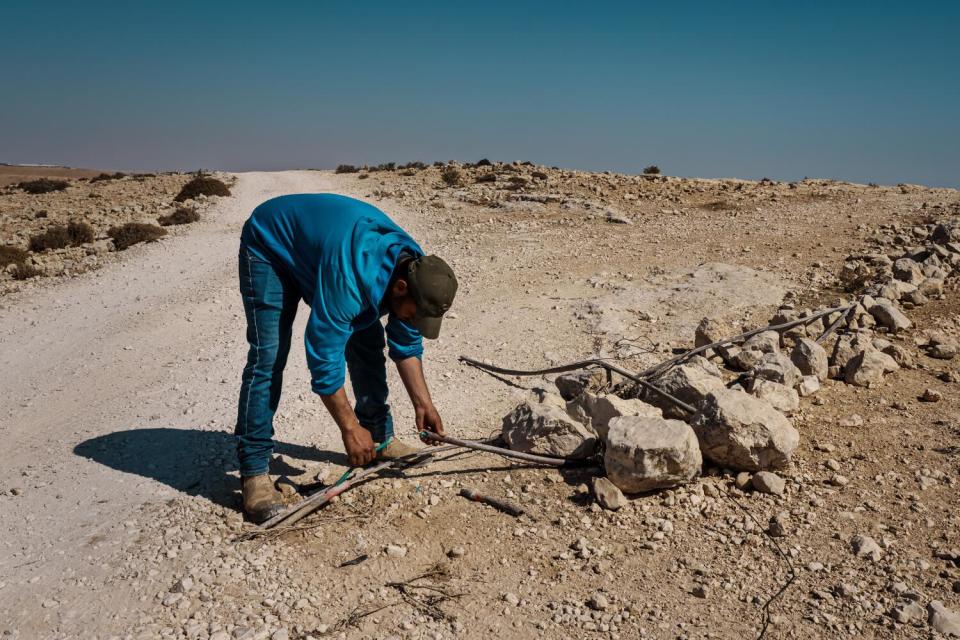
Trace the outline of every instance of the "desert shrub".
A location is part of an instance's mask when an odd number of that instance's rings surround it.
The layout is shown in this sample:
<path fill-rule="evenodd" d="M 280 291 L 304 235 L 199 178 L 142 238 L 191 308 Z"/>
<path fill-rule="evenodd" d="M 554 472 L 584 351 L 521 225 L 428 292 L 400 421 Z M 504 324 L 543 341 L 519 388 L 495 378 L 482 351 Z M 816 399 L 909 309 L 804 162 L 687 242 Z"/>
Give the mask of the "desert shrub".
<path fill-rule="evenodd" d="M 17 184 L 18 188 L 31 194 L 42 194 L 51 192 L 62 191 L 68 187 L 69 183 L 64 180 L 55 180 L 44 178 L 34 180 L 21 182 Z"/>
<path fill-rule="evenodd" d="M 0 246 L 0 268 L 13 264 L 24 262 L 29 256 L 28 252 L 18 247 L 6 245 L 8 246 Z"/>
<path fill-rule="evenodd" d="M 365 179 L 369 178 L 369 173 L 363 173 L 359 175 L 356 177 L 359 179 Z"/>
<path fill-rule="evenodd" d="M 401 170 L 400 175 L 405 176 L 412 176 L 416 175 L 417 171 L 413 169 L 406 169 L 402 171 Z"/>
<path fill-rule="evenodd" d="M 382 163 L 376 166 L 375 170 L 380 171 L 394 171 L 396 167 L 396 162 L 389 162 L 387 163 Z"/>
<path fill-rule="evenodd" d="M 204 176 L 199 176 L 188 182 L 181 190 L 174 199 L 175 202 L 183 202 L 190 199 L 194 199 L 200 195 L 209 196 L 227 196 L 231 195 L 229 188 L 221 181 L 215 178 Z"/>
<path fill-rule="evenodd" d="M 200 220 L 200 215 L 194 209 L 187 207 L 179 207 L 174 211 L 167 215 L 161 216 L 157 219 L 161 226 L 166 226 L 188 224 Z"/>
<path fill-rule="evenodd" d="M 133 245 L 143 242 L 152 242 L 167 234 L 166 230 L 158 226 L 146 223 L 127 223 L 122 225 L 111 227 L 108 231 L 108 236 L 113 239 L 116 250 L 124 250 Z"/>
<path fill-rule="evenodd" d="M 539 180 L 547 180 L 549 175 L 544 172 L 538 171 L 533 171 L 531 174 L 532 178 Z"/>
<path fill-rule="evenodd" d="M 446 166 L 444 165 L 447 164 L 442 161 L 434 161 L 432 165 L 434 167 L 441 167 Z"/>
<path fill-rule="evenodd" d="M 496 174 L 492 172 L 487 173 L 483 173 L 476 176 L 475 182 L 480 183 L 491 183 L 496 182 L 497 178 Z"/>
<path fill-rule="evenodd" d="M 33 235 L 29 241 L 29 250 L 33 252 L 41 252 L 68 247 L 72 244 L 71 237 L 67 227 L 62 225 L 54 225 L 49 227 L 43 232 Z"/>
<path fill-rule="evenodd" d="M 418 161 L 413 161 L 415 162 L 410 162 L 406 164 L 399 167 L 401 169 L 408 169 L 418 170 L 425 169 L 427 165 L 425 163 Z"/>
<path fill-rule="evenodd" d="M 643 168 L 643 174 L 654 175 L 658 175 L 662 172 L 659 167 L 655 165 L 651 165 Z"/>
<path fill-rule="evenodd" d="M 463 182 L 463 174 L 457 167 L 451 166 L 444 169 L 441 173 L 441 178 L 447 186 L 460 186 Z"/>
<path fill-rule="evenodd" d="M 120 179 L 126 176 L 126 174 L 122 172 L 116 172 L 112 174 L 108 173 L 102 173 L 90 179 L 90 183 L 105 181 L 110 181 Z"/>
<path fill-rule="evenodd" d="M 491 166 L 492 166 L 492 164 L 490 160 L 486 158 L 483 158 L 475 163 L 474 167 Z"/>
<path fill-rule="evenodd" d="M 94 241 L 95 235 L 93 227 L 89 224 L 83 221 L 71 221 L 67 226 L 67 232 L 70 238 L 71 245 L 78 246 L 86 243 L 90 243 Z"/>
<path fill-rule="evenodd" d="M 37 219 L 44 219 L 48 217 L 48 212 L 45 210 L 39 210 L 34 214 L 34 218 Z"/>
<path fill-rule="evenodd" d="M 336 167 L 335 174 L 357 173 L 361 170 L 353 165 L 345 164 L 341 164 Z"/>
<path fill-rule="evenodd" d="M 528 183 L 528 179 L 522 176 L 512 176 L 507 179 L 511 183 L 520 186 L 526 185 Z"/>
<path fill-rule="evenodd" d="M 17 280 L 25 280 L 36 276 L 41 275 L 41 271 L 33 265 L 24 261 L 17 263 L 15 271 L 13 273 L 13 277 Z"/>

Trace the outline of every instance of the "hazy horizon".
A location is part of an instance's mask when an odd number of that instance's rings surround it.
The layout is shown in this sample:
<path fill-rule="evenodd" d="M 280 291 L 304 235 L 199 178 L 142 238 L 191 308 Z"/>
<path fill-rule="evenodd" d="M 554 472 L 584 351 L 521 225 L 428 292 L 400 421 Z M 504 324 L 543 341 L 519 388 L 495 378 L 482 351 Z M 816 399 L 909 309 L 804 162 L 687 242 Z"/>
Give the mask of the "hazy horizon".
<path fill-rule="evenodd" d="M 659 5 L 612 2 L 579 7 L 490 1 L 482 11 L 454 3 L 413 7 L 381 2 L 327 5 L 300 1 L 267 8 L 255 3 L 134 5 L 106 2 L 91 7 L 56 1 L 41 4 L 9 3 L 0 30 L 0 56 L 9 61 L 0 113 L 3 129 L 0 162 L 47 163 L 106 170 L 269 170 L 415 161 L 527 160 L 548 166 L 635 174 L 654 163 L 666 174 L 689 177 L 794 180 L 810 177 L 865 182 L 960 187 L 960 89 L 954 79 L 960 62 L 960 43 L 953 33 L 960 5 L 938 2 L 899 4 L 859 2 L 780 7 L 760 3 Z"/>

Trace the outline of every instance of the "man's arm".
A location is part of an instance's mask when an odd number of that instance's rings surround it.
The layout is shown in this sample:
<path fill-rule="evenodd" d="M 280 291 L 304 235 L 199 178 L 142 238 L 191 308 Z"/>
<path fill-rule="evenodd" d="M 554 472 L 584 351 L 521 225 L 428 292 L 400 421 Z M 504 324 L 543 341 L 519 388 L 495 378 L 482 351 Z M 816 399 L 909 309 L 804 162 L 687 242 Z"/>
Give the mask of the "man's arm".
<path fill-rule="evenodd" d="M 376 455 L 375 446 L 369 431 L 360 425 L 353 409 L 350 405 L 343 387 L 341 387 L 331 395 L 321 395 L 321 399 L 340 429 L 344 444 L 351 466 L 363 466 L 373 461 Z"/>
<path fill-rule="evenodd" d="M 415 410 L 417 431 L 431 431 L 439 435 L 444 435 L 444 431 L 442 421 L 432 401 L 423 372 L 422 363 L 419 357 L 411 357 L 396 361 L 397 369 L 407 391 Z"/>

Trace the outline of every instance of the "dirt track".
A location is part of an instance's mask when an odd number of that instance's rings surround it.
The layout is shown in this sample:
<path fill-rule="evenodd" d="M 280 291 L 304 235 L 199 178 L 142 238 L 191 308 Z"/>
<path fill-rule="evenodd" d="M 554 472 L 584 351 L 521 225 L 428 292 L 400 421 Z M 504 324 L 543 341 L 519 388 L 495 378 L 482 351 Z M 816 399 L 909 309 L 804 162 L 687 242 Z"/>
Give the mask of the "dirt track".
<path fill-rule="evenodd" d="M 705 514 L 686 501 L 694 491 L 637 500 L 627 516 L 600 513 L 584 504 L 580 477 L 547 479 L 539 470 L 489 474 L 491 487 L 530 494 L 546 518 L 519 523 L 463 506 L 446 476 L 425 478 L 411 497 L 407 480 L 396 480 L 379 496 L 372 484 L 355 498 L 368 519 L 356 524 L 340 522 L 301 541 L 271 543 L 237 551 L 255 570 L 225 557 L 229 534 L 239 526 L 234 517 L 229 435 L 246 344 L 235 272 L 239 227 L 255 204 L 280 193 L 329 191 L 368 196 L 373 185 L 322 172 L 240 173 L 233 197 L 222 200 L 187 234 L 129 250 L 125 260 L 50 286 L 29 288 L 0 300 L 0 431 L 9 451 L 0 471 L 0 509 L 4 514 L 0 561 L 0 629 L 19 637 L 213 637 L 217 625 L 235 637 L 289 627 L 290 637 L 302 637 L 324 626 L 350 637 L 582 637 L 584 627 L 550 623 L 551 616 L 600 589 L 612 595 L 624 638 L 641 630 L 652 637 L 735 637 L 755 632 L 760 614 L 752 596 L 770 592 L 784 577 L 759 536 L 748 552 L 717 541 L 710 520 L 738 513 L 733 506 Z M 435 209 L 416 199 L 374 199 L 427 248 L 449 259 L 464 284 L 442 339 L 427 346 L 427 379 L 450 432 L 478 437 L 496 429 L 513 392 L 508 386 L 455 363 L 462 352 L 513 367 L 576 359 L 603 347 L 584 301 L 595 300 L 610 313 L 610 295 L 622 294 L 671 316 L 645 327 L 661 354 L 688 342 L 703 310 L 692 303 L 701 292 L 684 273 L 704 262 L 724 260 L 763 269 L 766 286 L 788 289 L 812 281 L 815 261 L 834 269 L 879 224 L 916 215 L 921 195 L 888 196 L 888 210 L 812 202 L 802 215 L 775 217 L 749 210 L 712 227 L 668 213 L 627 227 L 602 222 L 552 226 L 548 213 L 517 211 L 509 224 L 492 224 L 478 207 Z M 955 478 L 957 460 L 931 450 L 957 444 L 957 388 L 935 407 L 915 405 L 916 396 L 937 371 L 902 372 L 906 415 L 890 413 L 893 389 L 857 392 L 837 384 L 824 389 L 828 407 L 804 406 L 795 501 L 790 505 L 809 526 L 791 542 L 798 567 L 821 561 L 830 577 L 806 577 L 795 587 L 773 636 L 836 637 L 840 633 L 910 637 L 920 629 L 883 623 L 885 583 L 900 579 L 958 608 L 948 584 L 958 576 L 930 559 L 933 540 L 957 546 L 956 485 L 946 482 L 924 492 L 923 518 L 915 524 L 902 492 L 874 487 L 873 478 L 893 468 L 911 483 L 914 470 L 927 465 Z M 381 577 L 410 577 L 464 543 L 470 552 L 460 565 L 459 588 L 471 590 L 458 620 L 439 623 L 419 614 L 389 609 L 342 631 L 333 629 L 354 607 L 386 599 Z M 309 390 L 301 340 L 294 341 L 277 429 L 285 454 L 315 463 L 341 464 L 339 434 Z M 904 557 L 887 570 L 850 567 L 843 545 L 831 546 L 831 537 L 879 523 L 898 541 Z M 217 576 L 190 607 L 160 603 L 173 580 L 192 569 Z M 765 319 L 776 300 L 727 292 L 714 303 L 734 321 Z M 821 491 L 825 454 L 813 452 L 812 443 L 834 440 L 852 486 Z M 811 592 L 831 588 L 848 581 L 872 600 L 830 603 L 828 616 L 809 614 Z M 836 435 L 836 420 L 855 412 L 892 430 Z M 561 554 L 581 535 L 607 550 L 576 567 Z M 693 598 L 688 589 L 699 564 L 713 556 L 711 598 Z M 677 297 L 651 300 L 640 285 L 653 266 Z M 932 326 L 956 321 L 955 300 L 926 307 L 920 317 Z M 675 522 L 658 552 L 644 556 L 638 545 L 666 519 Z M 374 558 L 351 574 L 328 568 L 365 550 Z M 402 393 L 394 399 L 397 422 L 410 440 L 411 412 Z M 387 542 L 412 549 L 402 561 L 378 558 Z M 753 499 L 761 519 L 785 507 L 768 497 Z M 208 532 L 182 536 L 202 517 L 208 530 L 229 523 L 212 543 Z M 916 450 L 900 434 L 905 428 L 929 445 Z M 478 465 L 473 459 L 446 463 L 447 472 Z M 597 618 L 595 637 L 619 637 Z M 774 232 L 759 239 L 748 232 L 765 224 Z M 391 372 L 391 389 L 403 389 Z"/>

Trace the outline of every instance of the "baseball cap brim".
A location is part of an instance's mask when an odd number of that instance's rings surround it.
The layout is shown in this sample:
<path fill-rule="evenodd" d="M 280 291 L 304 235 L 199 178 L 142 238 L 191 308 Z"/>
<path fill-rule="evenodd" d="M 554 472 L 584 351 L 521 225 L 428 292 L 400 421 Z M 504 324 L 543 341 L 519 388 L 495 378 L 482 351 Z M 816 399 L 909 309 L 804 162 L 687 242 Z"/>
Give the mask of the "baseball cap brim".
<path fill-rule="evenodd" d="M 431 339 L 437 339 L 440 333 L 442 317 L 433 317 L 423 316 L 421 317 L 415 317 L 412 322 L 413 326 L 419 331 L 424 338 Z"/>

